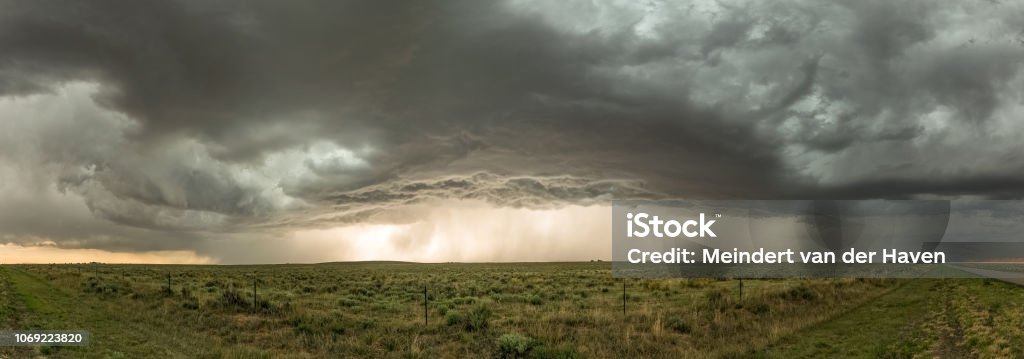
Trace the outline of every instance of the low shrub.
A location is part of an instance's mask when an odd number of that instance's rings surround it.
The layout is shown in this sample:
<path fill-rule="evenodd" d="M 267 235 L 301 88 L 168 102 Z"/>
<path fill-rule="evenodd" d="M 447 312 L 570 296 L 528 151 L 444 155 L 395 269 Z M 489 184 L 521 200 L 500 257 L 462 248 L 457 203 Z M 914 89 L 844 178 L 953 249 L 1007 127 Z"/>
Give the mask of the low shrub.
<path fill-rule="evenodd" d="M 543 300 L 539 295 L 533 294 L 528 299 L 528 303 L 532 305 L 541 305 L 543 304 Z"/>
<path fill-rule="evenodd" d="M 445 303 L 440 303 L 435 306 L 439 315 L 444 316 L 445 316 L 450 309 L 448 305 Z"/>
<path fill-rule="evenodd" d="M 445 321 L 447 325 L 452 326 L 459 325 L 463 323 L 464 319 L 462 315 L 457 311 L 455 310 L 449 310 L 445 315 Z"/>
<path fill-rule="evenodd" d="M 251 305 L 242 293 L 236 290 L 231 289 L 223 291 L 220 297 L 215 301 L 219 306 L 226 309 L 246 309 L 251 308 Z"/>
<path fill-rule="evenodd" d="M 487 329 L 492 312 L 486 305 L 481 304 L 473 308 L 465 318 L 464 328 L 468 331 L 481 331 Z"/>
<path fill-rule="evenodd" d="M 501 358 L 518 358 L 525 357 L 527 353 L 537 345 L 536 341 L 529 337 L 515 333 L 510 333 L 500 336 L 497 341 L 498 347 L 498 353 Z"/>
<path fill-rule="evenodd" d="M 666 317 L 665 326 L 674 332 L 686 334 L 691 332 L 692 328 L 688 322 L 682 318 L 678 316 L 671 316 L 667 318 Z"/>
<path fill-rule="evenodd" d="M 796 301 L 794 300 L 810 301 L 814 300 L 818 298 L 818 293 L 812 288 L 806 284 L 802 283 L 782 293 L 782 298 L 787 300 Z"/>

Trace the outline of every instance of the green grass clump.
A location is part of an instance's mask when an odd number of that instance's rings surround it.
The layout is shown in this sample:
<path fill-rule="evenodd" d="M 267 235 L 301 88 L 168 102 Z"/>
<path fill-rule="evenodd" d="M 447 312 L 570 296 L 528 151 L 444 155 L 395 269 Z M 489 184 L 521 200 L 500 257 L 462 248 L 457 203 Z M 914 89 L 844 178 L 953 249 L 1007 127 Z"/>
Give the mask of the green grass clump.
<path fill-rule="evenodd" d="M 543 304 L 543 300 L 539 295 L 535 294 L 532 294 L 528 299 L 529 304 L 537 306 L 537 305 L 541 305 Z"/>
<path fill-rule="evenodd" d="M 464 322 L 464 328 L 468 331 L 482 331 L 488 328 L 492 313 L 489 307 L 483 303 L 473 308 L 467 315 Z"/>
<path fill-rule="evenodd" d="M 529 337 L 515 333 L 509 333 L 503 335 L 498 338 L 498 354 L 503 358 L 520 358 L 525 357 L 526 354 L 537 345 L 536 341 Z"/>

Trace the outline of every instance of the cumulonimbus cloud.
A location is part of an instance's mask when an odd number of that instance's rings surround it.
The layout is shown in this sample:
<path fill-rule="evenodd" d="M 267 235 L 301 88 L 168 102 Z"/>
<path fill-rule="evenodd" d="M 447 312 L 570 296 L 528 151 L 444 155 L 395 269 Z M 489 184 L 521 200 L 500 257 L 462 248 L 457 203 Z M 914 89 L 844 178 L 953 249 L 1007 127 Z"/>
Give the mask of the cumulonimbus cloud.
<path fill-rule="evenodd" d="M 125 230 L 111 230 L 110 223 L 144 233 L 204 238 L 234 233 L 381 220 L 383 211 L 439 199 L 483 200 L 497 206 L 537 208 L 604 203 L 613 198 L 856 198 L 946 196 L 1021 197 L 1024 163 L 1018 158 L 1024 54 L 1024 16 L 1020 4 L 969 1 L 941 7 L 922 1 L 823 2 L 819 1 L 648 3 L 512 1 L 448 1 L 430 4 L 328 1 L 300 5 L 273 1 L 95 1 L 73 4 L 48 0 L 0 3 L 0 112 L 4 116 L 0 168 L 10 179 L 0 198 L 34 187 L 42 193 L 74 195 L 100 223 L 75 227 L 93 235 L 60 236 L 37 225 L 6 223 L 7 233 L 48 233 L 69 243 L 130 246 Z M 139 247 L 164 249 L 163 245 L 146 242 Z"/>

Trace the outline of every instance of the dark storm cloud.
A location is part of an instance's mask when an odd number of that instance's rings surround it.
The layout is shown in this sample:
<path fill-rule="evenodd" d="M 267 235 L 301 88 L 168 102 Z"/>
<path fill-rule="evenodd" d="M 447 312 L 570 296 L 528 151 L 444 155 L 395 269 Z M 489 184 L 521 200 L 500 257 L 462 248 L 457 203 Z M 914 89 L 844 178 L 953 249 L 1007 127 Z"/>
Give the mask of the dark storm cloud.
<path fill-rule="evenodd" d="M 427 179 L 402 179 L 366 186 L 357 190 L 310 194 L 305 199 L 315 205 L 316 210 L 306 210 L 299 214 L 284 215 L 277 218 L 277 222 L 265 222 L 259 225 L 305 228 L 328 227 L 342 223 L 348 224 L 361 222 L 382 223 L 405 223 L 417 220 L 417 218 L 403 218 L 401 209 L 411 206 L 448 200 L 468 200 L 485 202 L 505 207 L 538 209 L 559 207 L 571 204 L 587 205 L 606 203 L 615 198 L 660 198 L 665 194 L 651 192 L 642 182 L 634 180 L 595 179 L 569 176 L 504 176 L 486 172 L 479 172 L 466 175 L 431 177 Z M 395 215 L 392 211 L 398 211 L 399 215 Z"/>
<path fill-rule="evenodd" d="M 973 176 L 965 175 L 961 178 L 939 178 L 931 180 L 916 179 L 882 178 L 876 180 L 860 182 L 852 185 L 838 186 L 828 189 L 827 196 L 831 198 L 855 198 L 874 197 L 897 198 L 910 198 L 911 194 L 925 193 L 954 198 L 962 196 L 969 196 L 981 194 L 992 199 L 1017 199 L 1024 198 L 1024 188 L 1021 176 L 1008 175 L 1004 176 Z"/>
<path fill-rule="evenodd" d="M 596 203 L 614 198 L 653 197 L 657 195 L 642 188 L 642 184 L 633 181 L 597 180 L 565 176 L 557 177 L 503 177 L 488 173 L 477 173 L 472 175 L 424 180 L 408 180 L 392 181 L 379 185 L 369 186 L 359 190 L 325 195 L 320 198 L 339 208 L 344 208 L 360 204 L 384 204 L 397 206 L 418 203 L 430 200 L 459 199 L 486 200 L 503 206 L 536 208 L 591 201 Z"/>
<path fill-rule="evenodd" d="M 8 122 L 7 167 L 32 173 L 60 190 L 81 197 L 90 213 L 103 221 L 164 233 L 218 233 L 369 220 L 392 207 L 443 199 L 483 200 L 501 206 L 540 208 L 602 202 L 612 198 L 855 198 L 974 195 L 1019 198 L 1023 162 L 1011 154 L 1019 152 L 1020 66 L 1024 61 L 1022 7 L 1009 4 L 864 1 L 858 2 L 788 1 L 761 3 L 692 2 L 613 5 L 593 2 L 469 1 L 402 3 L 371 1 L 78 1 L 0 1 L 0 92 L 14 108 L 48 108 L 48 101 L 80 101 L 62 112 L 19 110 L 6 116 L 55 118 L 48 122 L 23 120 Z M 96 235 L 124 236 L 101 228 Z"/>

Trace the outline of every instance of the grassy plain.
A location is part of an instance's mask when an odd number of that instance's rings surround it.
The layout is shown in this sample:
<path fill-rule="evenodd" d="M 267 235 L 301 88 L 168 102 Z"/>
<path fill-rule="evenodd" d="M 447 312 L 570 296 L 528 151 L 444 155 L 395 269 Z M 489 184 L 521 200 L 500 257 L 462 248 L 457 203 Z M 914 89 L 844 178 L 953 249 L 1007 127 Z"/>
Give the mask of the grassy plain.
<path fill-rule="evenodd" d="M 105 358 L 172 357 L 190 358 L 363 357 L 429 358 L 443 357 L 575 358 L 634 357 L 676 358 L 805 357 L 1024 357 L 1024 289 L 983 279 L 923 280 L 848 279 L 750 280 L 739 280 L 695 279 L 615 279 L 608 263 L 421 264 L 376 262 L 303 265 L 226 266 L 78 265 L 24 265 L 0 267 L 0 329 L 85 329 L 93 334 L 87 347 L 0 347 L 0 357 Z M 623 282 L 626 286 L 626 310 L 623 314 Z M 424 288 L 427 296 L 427 317 L 424 321 Z"/>

